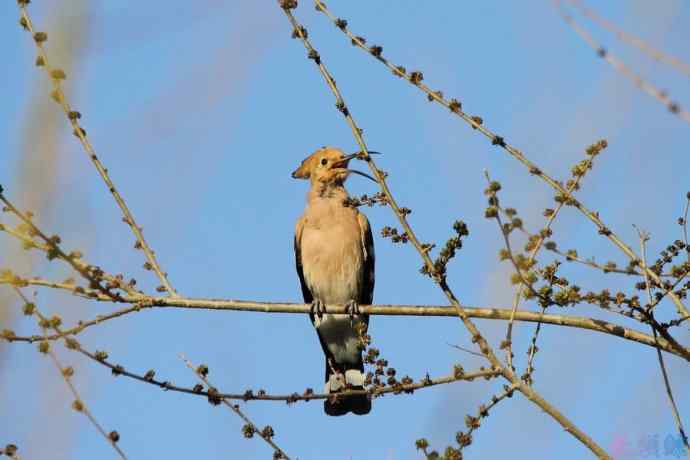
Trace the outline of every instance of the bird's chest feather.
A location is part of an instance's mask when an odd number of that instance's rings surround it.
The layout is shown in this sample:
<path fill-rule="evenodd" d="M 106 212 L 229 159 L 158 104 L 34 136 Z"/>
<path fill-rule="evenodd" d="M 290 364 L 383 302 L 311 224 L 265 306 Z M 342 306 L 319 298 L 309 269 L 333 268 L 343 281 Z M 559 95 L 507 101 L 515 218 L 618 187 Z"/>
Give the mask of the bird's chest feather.
<path fill-rule="evenodd" d="M 302 261 L 305 280 L 313 295 L 326 303 L 343 304 L 358 297 L 362 277 L 363 263 L 363 253 L 361 235 L 356 213 L 353 209 L 344 207 L 339 203 L 335 205 L 326 204 L 315 207 L 305 215 L 305 223 L 301 240 Z"/>

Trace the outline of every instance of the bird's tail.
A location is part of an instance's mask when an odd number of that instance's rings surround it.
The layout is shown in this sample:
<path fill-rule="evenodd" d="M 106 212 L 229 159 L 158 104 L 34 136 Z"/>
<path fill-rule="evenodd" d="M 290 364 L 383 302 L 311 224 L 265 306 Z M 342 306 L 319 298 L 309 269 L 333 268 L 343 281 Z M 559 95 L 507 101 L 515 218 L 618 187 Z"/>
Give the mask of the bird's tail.
<path fill-rule="evenodd" d="M 351 412 L 357 415 L 364 415 L 369 413 L 371 409 L 371 401 L 369 395 L 364 394 L 328 399 L 324 400 L 324 410 L 327 415 L 332 416 L 340 416 Z M 336 374 L 326 361 L 326 393 L 336 394 L 346 389 L 347 384 L 351 390 L 364 390 L 364 375 L 362 370 L 358 369 L 347 369 L 344 374 Z"/>

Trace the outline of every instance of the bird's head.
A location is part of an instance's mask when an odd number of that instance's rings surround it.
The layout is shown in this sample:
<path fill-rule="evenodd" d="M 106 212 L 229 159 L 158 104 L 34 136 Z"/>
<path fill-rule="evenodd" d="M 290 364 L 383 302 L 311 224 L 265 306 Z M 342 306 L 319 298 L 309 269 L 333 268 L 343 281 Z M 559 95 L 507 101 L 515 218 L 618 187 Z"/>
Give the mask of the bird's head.
<path fill-rule="evenodd" d="M 332 185 L 339 186 L 343 184 L 350 173 L 355 173 L 376 181 L 373 177 L 359 171 L 349 169 L 348 165 L 351 160 L 359 155 L 359 153 L 345 155 L 343 151 L 334 147 L 323 147 L 304 159 L 300 165 L 292 174 L 292 178 L 305 179 L 310 180 L 312 184 Z"/>

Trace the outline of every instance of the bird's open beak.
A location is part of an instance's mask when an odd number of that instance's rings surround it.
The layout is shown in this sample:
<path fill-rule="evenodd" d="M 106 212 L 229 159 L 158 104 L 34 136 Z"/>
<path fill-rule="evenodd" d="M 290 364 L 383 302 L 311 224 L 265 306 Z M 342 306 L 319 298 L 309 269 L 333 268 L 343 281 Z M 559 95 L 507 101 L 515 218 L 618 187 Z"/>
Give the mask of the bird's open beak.
<path fill-rule="evenodd" d="M 348 155 L 333 164 L 335 167 L 346 166 L 347 166 L 348 162 L 353 159 L 361 156 L 363 152 L 359 151 L 361 152 L 356 152 Z M 378 155 L 382 154 L 380 152 L 372 151 L 368 151 L 369 154 L 374 154 Z"/>
<path fill-rule="evenodd" d="M 337 162 L 333 163 L 333 167 L 342 167 L 351 173 L 357 174 L 367 178 L 375 182 L 378 182 L 375 178 L 363 172 L 347 168 L 349 161 L 360 156 L 362 152 L 355 152 L 357 153 L 350 154 L 344 157 Z M 375 152 L 369 151 L 368 154 L 380 154 L 379 152 Z"/>
<path fill-rule="evenodd" d="M 357 153 L 353 154 L 352 154 L 345 156 L 339 160 L 333 163 L 332 162 L 332 167 L 340 168 L 341 167 L 347 167 L 349 161 L 357 157 Z"/>

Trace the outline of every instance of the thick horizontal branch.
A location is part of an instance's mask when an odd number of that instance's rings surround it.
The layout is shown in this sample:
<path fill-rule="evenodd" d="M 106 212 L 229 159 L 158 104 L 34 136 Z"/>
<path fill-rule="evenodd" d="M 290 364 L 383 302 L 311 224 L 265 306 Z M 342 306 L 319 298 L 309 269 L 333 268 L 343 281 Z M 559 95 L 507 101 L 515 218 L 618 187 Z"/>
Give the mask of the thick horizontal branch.
<path fill-rule="evenodd" d="M 153 307 L 197 308 L 202 309 L 248 311 L 271 313 L 308 313 L 312 307 L 307 304 L 278 303 L 228 300 L 171 298 L 161 298 L 152 299 Z M 552 324 L 562 326 L 586 329 L 617 336 L 656 348 L 655 339 L 647 334 L 625 328 L 616 324 L 596 319 L 584 317 L 544 314 L 526 311 L 517 311 L 514 318 L 517 321 Z M 456 307 L 444 306 L 400 305 L 372 305 L 360 307 L 361 312 L 372 315 L 405 316 L 424 316 L 457 317 Z M 510 320 L 513 309 L 505 308 L 495 308 L 463 307 L 468 317 L 481 319 Z M 661 349 L 690 361 L 690 348 L 686 347 L 682 350 L 678 350 L 663 338 L 658 338 L 658 345 Z M 327 313 L 346 313 L 346 306 L 326 306 Z"/>
<path fill-rule="evenodd" d="M 243 311 L 269 313 L 304 314 L 309 313 L 311 308 L 309 304 L 279 303 L 238 300 L 159 297 L 134 298 L 123 297 L 123 301 L 137 304 L 127 308 L 100 316 L 93 320 L 81 322 L 78 326 L 63 331 L 62 335 L 55 334 L 46 338 L 52 341 L 66 335 L 74 335 L 91 326 L 138 311 L 156 308 L 172 308 L 214 310 Z M 656 348 L 655 340 L 652 336 L 605 321 L 586 317 L 546 314 L 527 311 L 517 311 L 513 320 L 525 322 L 543 323 L 590 330 L 616 336 Z M 373 315 L 398 316 L 420 316 L 457 317 L 456 307 L 421 305 L 372 305 L 359 307 L 362 313 Z M 512 308 L 466 307 L 464 309 L 469 318 L 497 320 L 511 320 Z M 658 347 L 662 350 L 690 361 L 690 347 L 675 347 L 664 338 L 658 337 Z M 47 339 L 41 335 L 22 337 L 5 335 L 1 337 L 11 341 L 35 342 Z M 346 306 L 327 305 L 326 312 L 346 314 Z"/>

